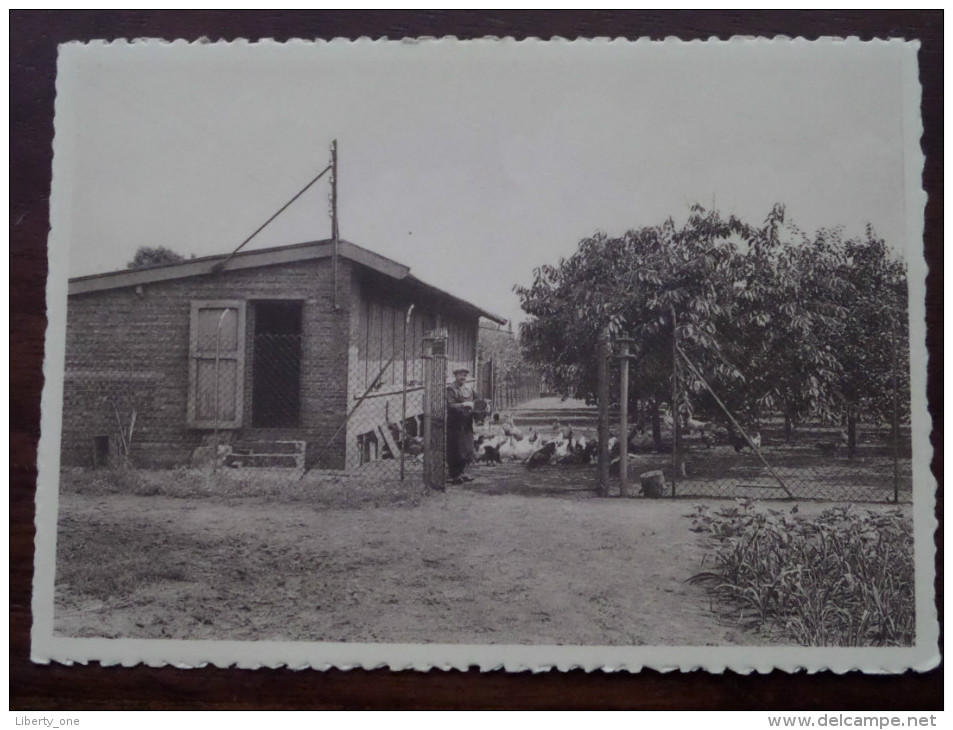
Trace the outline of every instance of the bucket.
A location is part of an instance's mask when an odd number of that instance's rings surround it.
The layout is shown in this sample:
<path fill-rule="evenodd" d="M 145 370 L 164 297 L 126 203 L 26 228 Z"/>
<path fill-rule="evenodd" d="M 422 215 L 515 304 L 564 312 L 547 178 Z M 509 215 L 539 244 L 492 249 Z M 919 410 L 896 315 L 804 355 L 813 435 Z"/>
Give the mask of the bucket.
<path fill-rule="evenodd" d="M 642 494 L 648 498 L 662 498 L 665 485 L 664 473 L 658 469 L 653 471 L 645 472 L 640 475 Z"/>

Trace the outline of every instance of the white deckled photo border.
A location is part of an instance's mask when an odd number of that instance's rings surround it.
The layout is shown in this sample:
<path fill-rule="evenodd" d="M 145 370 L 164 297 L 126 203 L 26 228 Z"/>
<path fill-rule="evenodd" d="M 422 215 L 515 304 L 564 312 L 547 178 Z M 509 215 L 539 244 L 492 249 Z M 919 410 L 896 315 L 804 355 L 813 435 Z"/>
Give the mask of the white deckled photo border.
<path fill-rule="evenodd" d="M 34 662 L 191 667 L 288 667 L 294 669 L 389 668 L 393 670 L 468 669 L 519 671 L 572 670 L 637 672 L 646 667 L 657 671 L 768 672 L 774 670 L 885 673 L 928 670 L 940 664 L 935 588 L 936 480 L 931 472 L 931 421 L 927 405 L 926 288 L 927 267 L 923 256 L 924 208 L 921 100 L 916 41 L 869 41 L 865 43 L 893 60 L 902 79 L 902 137 L 900 144 L 904 181 L 903 230 L 909 287 L 910 370 L 916 617 L 916 640 L 912 646 L 888 648 L 842 648 L 791 646 L 609 646 L 573 645 L 380 643 L 93 638 L 65 637 L 53 632 L 66 349 L 67 293 L 76 269 L 74 233 L 82 179 L 83 130 L 77 127 L 73 112 L 88 87 L 80 65 L 121 60 L 137 65 L 158 58 L 177 63 L 190 61 L 198 50 L 216 64 L 227 58 L 259 59 L 262 67 L 303 68 L 317 57 L 329 63 L 361 63 L 371 75 L 375 61 L 396 47 L 427 50 L 435 58 L 464 50 L 475 57 L 497 51 L 518 59 L 520 53 L 567 53 L 584 44 L 593 55 L 605 52 L 624 64 L 628 54 L 656 53 L 659 59 L 677 59 L 678 49 L 744 53 L 756 60 L 758 49 L 784 44 L 803 53 L 861 44 L 859 39 L 743 38 L 691 42 L 607 39 L 549 41 L 501 39 L 463 41 L 447 38 L 406 41 L 362 40 L 208 43 L 167 42 L 149 39 L 131 41 L 76 43 L 60 46 L 56 88 L 54 156 L 47 293 L 48 328 L 46 338 L 41 433 L 37 458 L 36 541 L 31 658 Z"/>

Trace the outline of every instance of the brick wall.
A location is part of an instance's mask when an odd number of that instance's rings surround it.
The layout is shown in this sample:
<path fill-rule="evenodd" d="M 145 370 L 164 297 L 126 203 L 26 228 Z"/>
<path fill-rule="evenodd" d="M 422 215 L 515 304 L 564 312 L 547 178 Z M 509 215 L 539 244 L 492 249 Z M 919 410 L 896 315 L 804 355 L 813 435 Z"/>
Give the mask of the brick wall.
<path fill-rule="evenodd" d="M 259 434 L 251 426 L 251 375 L 255 306 L 247 304 L 243 422 L 238 436 L 245 438 L 280 436 L 308 441 L 307 463 L 324 468 L 343 468 L 345 435 L 343 430 L 329 443 L 343 421 L 348 403 L 347 367 L 351 292 L 350 261 L 339 261 L 339 310 L 333 311 L 332 272 L 329 258 L 143 285 L 138 293 L 135 287 L 76 295 L 69 298 L 66 340 L 66 378 L 64 392 L 62 459 L 64 465 L 89 465 L 92 460 L 92 436 L 101 435 L 117 436 L 117 416 L 127 426 L 133 408 L 137 413 L 131 453 L 134 463 L 144 466 L 169 466 L 188 463 L 191 453 L 209 431 L 188 428 L 186 422 L 189 385 L 190 302 L 197 300 L 234 299 L 242 300 L 299 299 L 303 302 L 301 384 L 301 428 Z"/>

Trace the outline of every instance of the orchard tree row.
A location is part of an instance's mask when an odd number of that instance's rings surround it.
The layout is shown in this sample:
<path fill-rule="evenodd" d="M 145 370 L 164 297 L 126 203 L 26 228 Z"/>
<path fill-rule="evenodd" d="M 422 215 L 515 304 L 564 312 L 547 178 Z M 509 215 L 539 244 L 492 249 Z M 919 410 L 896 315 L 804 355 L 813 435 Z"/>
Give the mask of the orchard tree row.
<path fill-rule="evenodd" d="M 896 375 L 900 419 L 909 418 L 909 362 L 906 269 L 903 261 L 869 227 L 862 238 L 845 238 L 841 230 L 822 230 L 811 237 L 785 221 L 784 208 L 778 204 L 758 227 L 695 205 L 683 227 L 669 221 L 614 237 L 599 234 L 581 241 L 574 256 L 536 268 L 531 286 L 515 288 L 530 319 L 522 325 L 520 337 L 525 356 L 539 367 L 557 391 L 596 402 L 599 335 L 607 329 L 612 337 L 633 337 L 630 376 L 630 407 L 647 406 L 659 441 L 659 407 L 672 400 L 673 330 L 679 345 L 731 412 L 752 425 L 769 416 L 782 416 L 790 439 L 798 423 L 815 420 L 846 425 L 850 452 L 854 450 L 858 420 L 894 422 L 894 379 Z M 675 410 L 690 409 L 700 418 L 722 418 L 703 384 L 690 368 L 682 366 L 679 377 L 685 400 Z"/>

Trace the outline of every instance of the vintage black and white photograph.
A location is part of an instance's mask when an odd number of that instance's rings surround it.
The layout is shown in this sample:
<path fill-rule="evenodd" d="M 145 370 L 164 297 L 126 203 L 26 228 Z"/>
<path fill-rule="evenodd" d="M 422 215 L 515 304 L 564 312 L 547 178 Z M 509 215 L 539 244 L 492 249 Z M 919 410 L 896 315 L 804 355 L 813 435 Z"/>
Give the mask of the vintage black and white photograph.
<path fill-rule="evenodd" d="M 922 167 L 916 42 L 739 38 L 729 41 L 549 41 L 117 42 L 61 45 L 57 76 L 47 341 L 38 505 L 33 660 L 311 667 L 651 668 L 924 670 L 939 663 L 933 583 L 934 482 L 926 405 Z"/>

